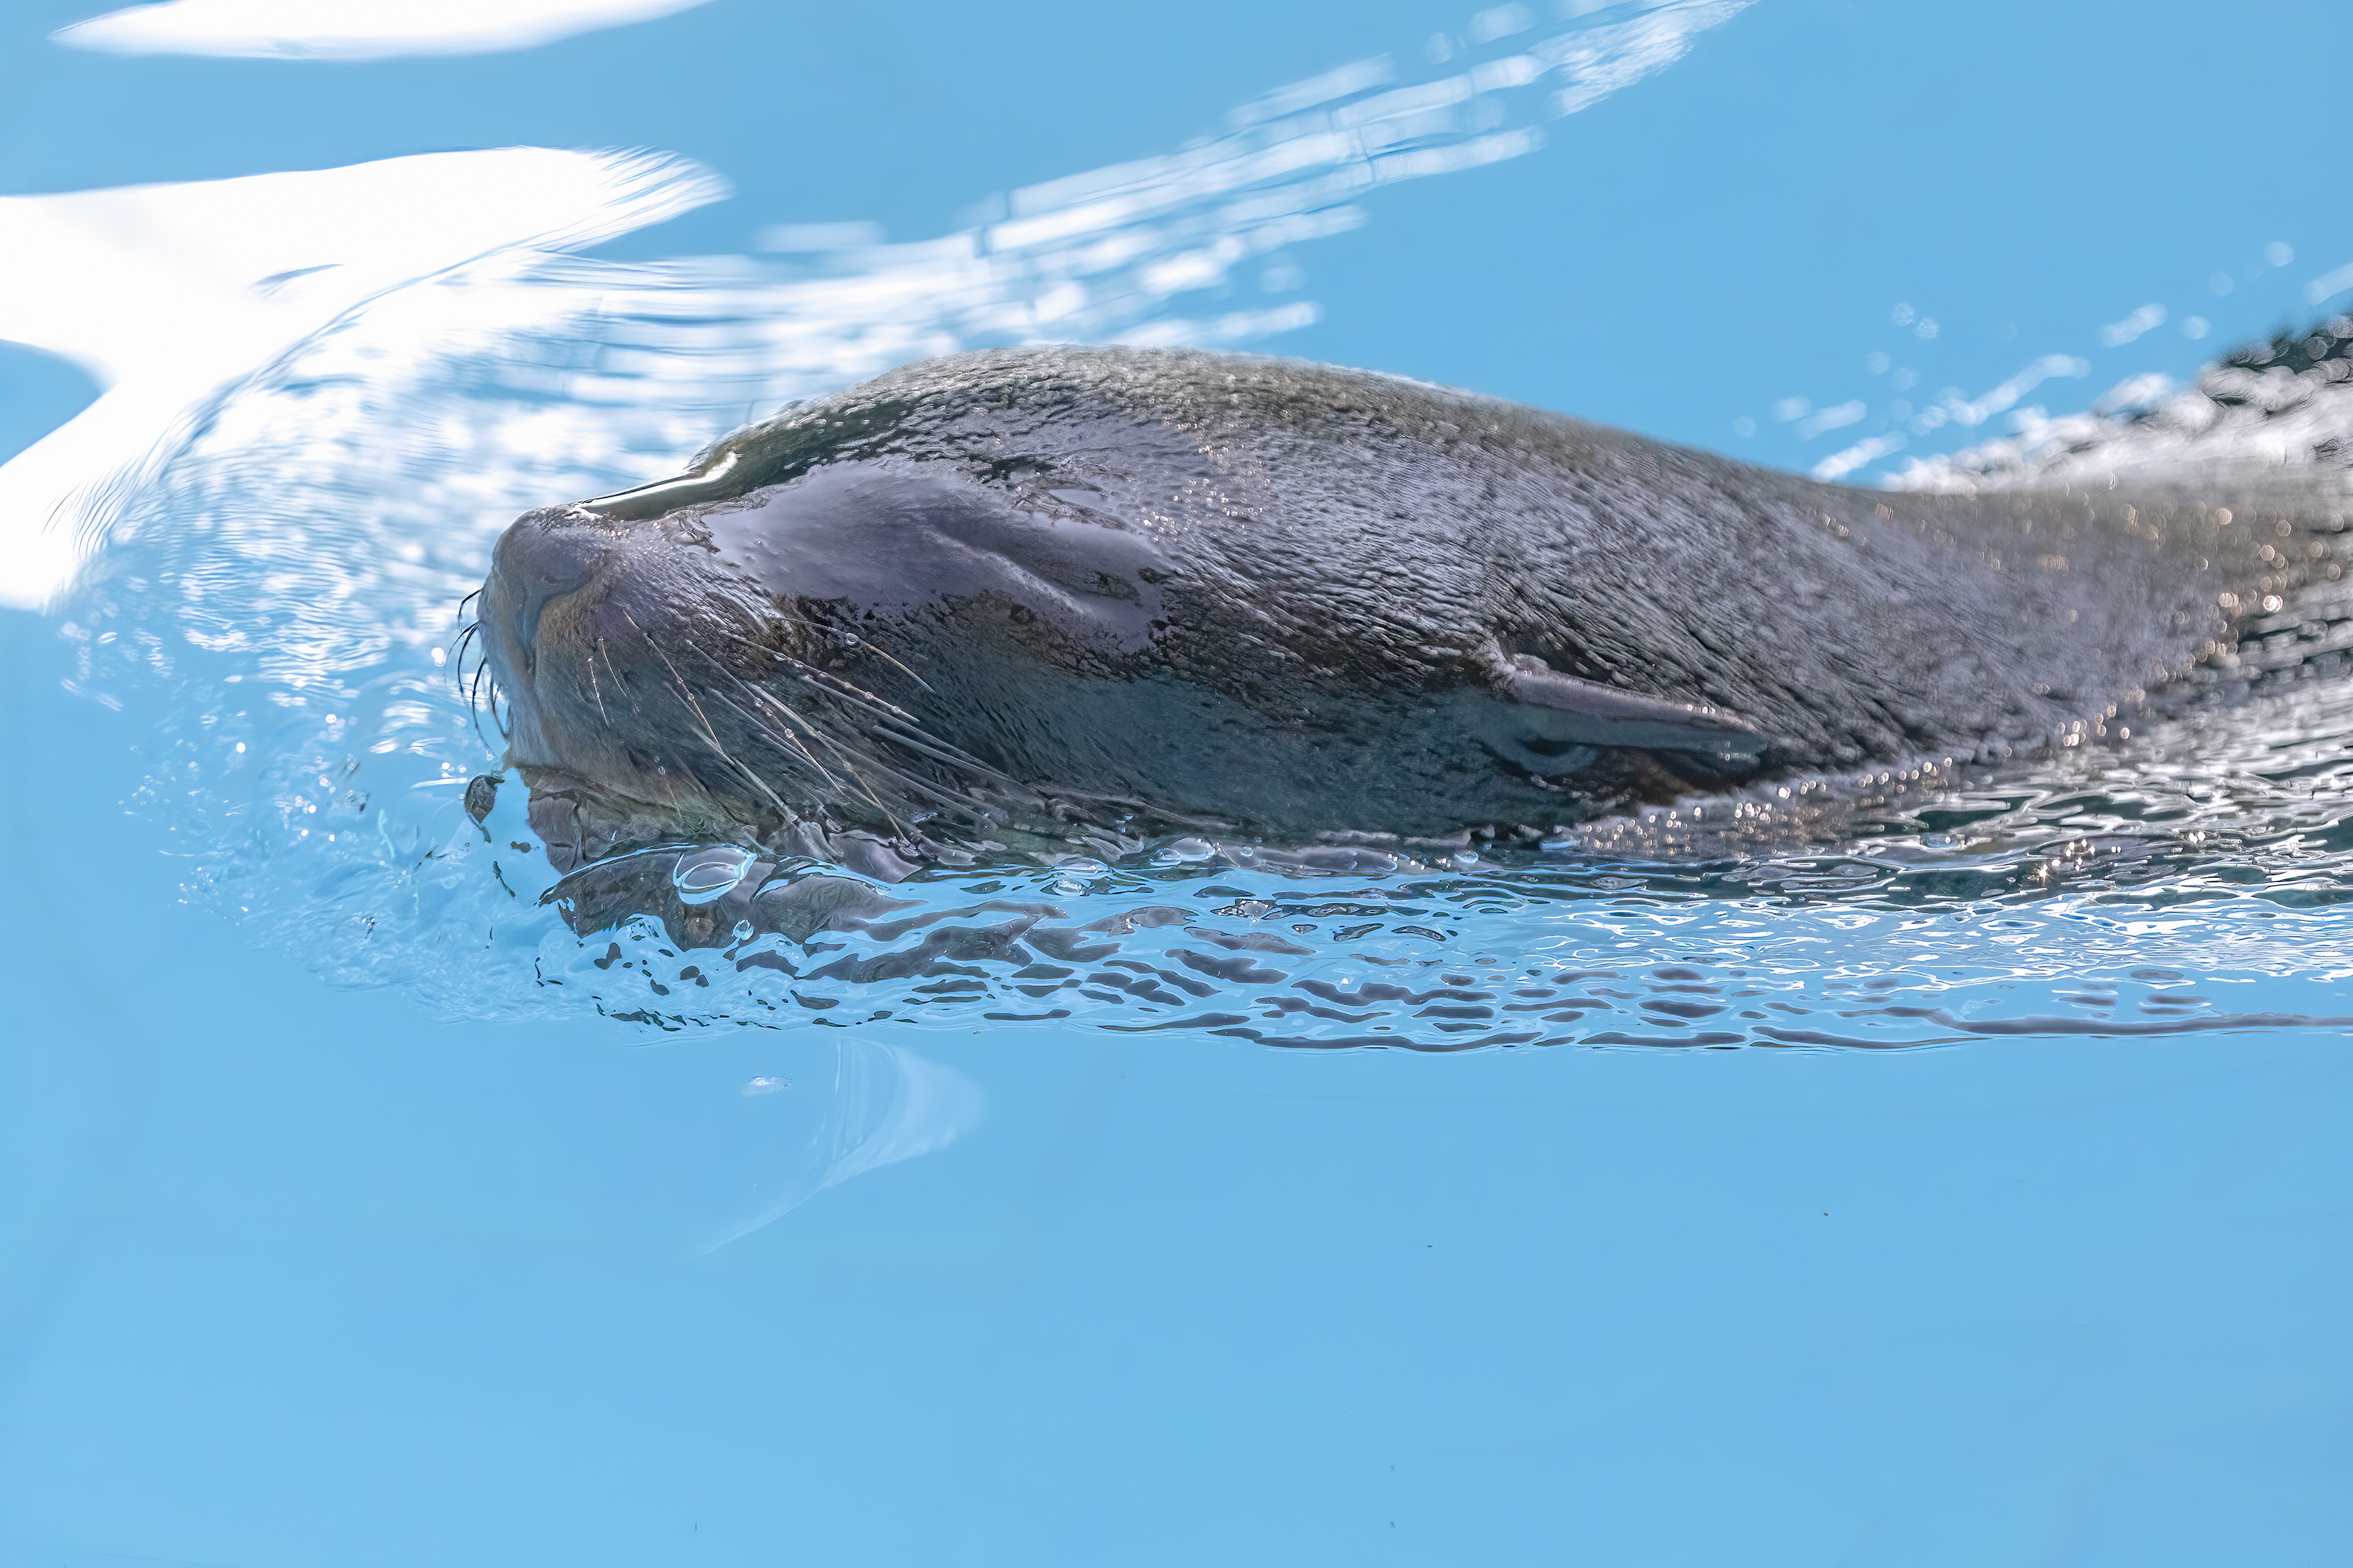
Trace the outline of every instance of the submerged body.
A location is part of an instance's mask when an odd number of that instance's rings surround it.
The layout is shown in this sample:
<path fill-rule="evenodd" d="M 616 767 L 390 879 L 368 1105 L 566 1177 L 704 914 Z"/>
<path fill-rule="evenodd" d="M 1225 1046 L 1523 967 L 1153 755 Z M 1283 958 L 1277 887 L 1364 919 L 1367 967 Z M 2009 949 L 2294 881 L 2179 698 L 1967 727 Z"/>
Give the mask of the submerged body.
<path fill-rule="evenodd" d="M 975 847 L 1049 839 L 1117 850 L 1155 833 L 1205 832 L 1296 843 L 1366 834 L 1439 839 L 1466 829 L 1549 828 L 1627 805 L 1768 774 L 2012 752 L 2101 724 L 2231 645 L 2238 628 L 2337 568 L 2331 518 L 2303 510 L 2050 490 L 1981 497 L 1890 495 L 1826 486 L 1500 401 L 1365 372 L 1187 351 L 1056 348 L 982 352 L 913 365 L 734 434 L 679 480 L 522 517 L 501 539 L 480 610 L 490 665 L 510 715 L 510 757 L 533 786 L 533 820 L 559 866 L 669 836 L 720 837 L 892 868 Z"/>

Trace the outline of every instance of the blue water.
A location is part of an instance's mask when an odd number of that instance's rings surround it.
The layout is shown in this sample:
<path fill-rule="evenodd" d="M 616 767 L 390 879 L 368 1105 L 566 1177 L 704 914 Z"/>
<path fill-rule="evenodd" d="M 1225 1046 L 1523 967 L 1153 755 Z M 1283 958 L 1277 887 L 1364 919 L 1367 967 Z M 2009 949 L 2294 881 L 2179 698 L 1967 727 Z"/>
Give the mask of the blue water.
<path fill-rule="evenodd" d="M 723 1 L 518 52 L 353 64 L 74 53 L 45 39 L 88 6 L 23 7 L 0 54 L 0 188 L 25 195 L 310 170 L 470 147 L 646 148 L 593 249 L 458 252 L 338 296 L 359 258 L 303 249 L 332 195 L 279 203 L 273 310 L 190 372 L 197 320 L 100 354 L 79 299 L 22 329 L 58 354 L 0 348 L 0 453 L 81 431 L 93 557 L 43 609 L 3 612 L 11 1025 L 0 1037 L 0 1562 L 213 1563 L 821 1562 L 2344 1563 L 2350 1538 L 2344 1019 L 2353 1015 L 2351 693 L 2305 680 L 2159 733 L 1989 775 L 1944 770 L 1682 810 L 1504 855 L 1477 847 L 1313 876 L 1235 857 L 998 867 L 893 889 L 933 923 L 1091 953 L 1057 976 L 975 961 L 955 980 L 835 968 L 779 940 L 694 949 L 642 922 L 582 942 L 534 901 L 550 882 L 509 792 L 482 835 L 454 787 L 494 763 L 457 690 L 448 647 L 491 531 L 521 507 L 654 476 L 748 413 L 929 351 L 1033 336 L 1199 342 L 1309 355 L 1475 387 L 1787 467 L 1917 483 L 2014 461 L 2134 376 L 2189 383 L 2223 346 L 2348 308 L 2353 221 L 2338 209 L 2327 7 L 1681 5 L 1465 14 L 1423 5 L 816 12 Z M 91 401 L 105 384 L 174 389 L 134 423 Z M 2228 430 L 2230 456 L 2317 414 L 2290 408 Z M 458 222 L 428 183 L 404 231 Z M 181 229 L 136 255 L 195 265 Z"/>

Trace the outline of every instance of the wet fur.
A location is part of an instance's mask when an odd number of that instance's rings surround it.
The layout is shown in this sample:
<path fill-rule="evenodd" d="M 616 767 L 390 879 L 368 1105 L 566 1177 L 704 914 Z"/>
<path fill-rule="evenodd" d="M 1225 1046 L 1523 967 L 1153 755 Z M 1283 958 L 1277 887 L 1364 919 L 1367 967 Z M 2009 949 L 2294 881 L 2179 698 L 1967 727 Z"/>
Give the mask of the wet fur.
<path fill-rule="evenodd" d="M 1153 833 L 1208 832 L 1296 842 L 1360 832 L 1435 839 L 1477 826 L 1538 828 L 1741 779 L 1934 757 L 1993 758 L 2090 732 L 2232 647 L 2241 627 L 2314 584 L 2337 578 L 2341 503 L 2317 488 L 2285 487 L 2234 513 L 2196 495 L 2050 489 L 1978 497 L 1894 495 L 1830 487 L 1478 395 L 1326 365 L 1179 351 L 1049 348 L 993 351 L 919 363 L 734 433 L 672 482 L 524 516 L 502 538 L 480 604 L 485 664 L 504 700 L 509 755 L 533 784 L 533 819 L 560 864 L 669 837 L 720 837 L 893 868 L 991 845 L 1126 849 Z"/>

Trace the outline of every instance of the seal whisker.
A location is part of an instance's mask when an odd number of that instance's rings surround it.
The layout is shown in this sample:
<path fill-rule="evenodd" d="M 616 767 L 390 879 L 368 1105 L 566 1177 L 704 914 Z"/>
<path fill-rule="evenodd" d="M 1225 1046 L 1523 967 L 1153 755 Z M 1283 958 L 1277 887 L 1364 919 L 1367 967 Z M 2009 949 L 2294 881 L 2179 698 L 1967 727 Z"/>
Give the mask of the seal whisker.
<path fill-rule="evenodd" d="M 483 705 L 483 688 L 486 680 L 489 686 L 489 708 L 493 725 L 502 740 L 511 739 L 511 727 L 500 715 L 498 702 L 500 688 L 486 658 L 476 666 L 467 685 L 468 702 L 478 738 L 489 744 L 487 736 L 481 736 L 480 721 Z"/>
<path fill-rule="evenodd" d="M 758 775 L 729 752 L 718 737 L 714 727 L 681 671 L 666 651 L 649 635 L 624 605 L 618 608 L 649 648 L 670 671 L 681 700 L 694 715 L 702 731 L 702 737 L 719 757 L 731 767 L 756 780 Z M 811 725 L 810 731 L 843 754 L 851 764 L 849 770 L 852 780 L 873 805 L 897 829 L 904 831 L 903 826 L 887 803 L 872 788 L 839 745 Z M 738 678 L 713 660 L 707 660 L 734 679 Z M 759 781 L 762 791 L 775 796 L 764 781 Z"/>
<path fill-rule="evenodd" d="M 678 696 L 702 726 L 703 736 L 715 752 L 730 765 L 742 770 L 743 765 L 733 757 L 719 740 L 707 714 L 697 700 L 684 676 L 659 644 L 648 634 L 625 605 L 617 605 L 621 614 L 638 633 L 639 637 L 670 673 Z"/>
<path fill-rule="evenodd" d="M 804 733 L 836 754 L 860 793 L 902 833 L 907 828 L 868 776 L 870 772 L 881 774 L 899 791 L 974 821 L 983 819 L 972 804 L 867 752 L 853 750 L 770 691 L 744 679 L 742 676 L 705 652 L 704 658 L 712 668 L 753 700 L 786 718 L 795 746 L 831 784 L 836 782 L 798 741 Z M 721 693 L 712 693 L 751 721 L 758 722 L 757 718 Z M 953 763 L 956 759 L 947 752 L 934 753 Z M 978 771 L 989 771 L 977 763 L 969 764 Z"/>
<path fill-rule="evenodd" d="M 768 654 L 792 668 L 799 679 L 823 693 L 864 710 L 881 721 L 867 727 L 869 735 L 902 746 L 935 760 L 1002 784 L 1016 784 L 1016 779 L 924 730 L 920 721 L 910 711 L 830 672 L 731 629 L 723 633 L 746 649 Z M 726 671 L 730 678 L 769 702 L 777 700 L 770 694 L 748 685 L 732 671 Z M 861 641 L 860 645 L 889 658 L 874 643 Z M 893 658 L 890 661 L 902 669 L 908 668 Z"/>
<path fill-rule="evenodd" d="M 1018 781 L 1011 775 L 993 767 L 918 729 L 914 735 L 902 734 L 879 723 L 869 727 L 869 733 L 892 743 L 902 746 L 953 766 L 972 772 L 1001 784 L 1018 785 Z"/>
<path fill-rule="evenodd" d="M 592 693 L 601 720 L 609 728 L 611 721 L 603 698 L 601 684 L 596 673 L 597 658 L 602 655 L 609 664 L 609 654 L 605 638 L 599 637 L 596 640 L 586 661 Z"/>
<path fill-rule="evenodd" d="M 895 826 L 903 830 L 903 825 L 865 775 L 865 767 L 880 767 L 902 787 L 927 794 L 917 783 L 869 757 L 861 757 L 774 695 L 750 684 L 715 660 L 710 660 L 714 668 L 760 702 L 766 704 L 786 718 L 797 749 L 834 789 L 841 787 L 798 740 L 803 732 L 835 752 L 856 789 Z"/>
<path fill-rule="evenodd" d="M 716 694 L 758 728 L 763 735 L 788 746 L 808 764 L 829 787 L 838 787 L 838 782 L 807 747 L 800 731 L 806 728 L 813 738 L 827 739 L 799 714 L 767 693 L 745 682 L 721 666 L 721 672 L 757 700 L 765 701 L 776 709 L 786 720 L 786 728 L 780 733 L 773 726 L 723 694 Z"/>
<path fill-rule="evenodd" d="M 643 711 L 642 700 L 628 680 L 626 675 L 613 660 L 610 650 L 601 637 L 590 652 L 591 662 L 601 654 L 607 671 L 613 676 L 616 686 L 628 699 L 631 711 L 638 714 Z"/>
<path fill-rule="evenodd" d="M 936 691 L 914 669 L 880 646 L 861 638 L 859 645 L 897 668 L 926 693 Z"/>
<path fill-rule="evenodd" d="M 866 763 L 888 774 L 893 783 L 907 792 L 929 798 L 936 804 L 949 807 L 965 806 L 962 803 L 931 786 L 923 781 L 868 759 Z M 903 833 L 907 829 L 887 803 L 877 795 L 861 772 L 853 765 L 851 769 L 852 778 L 861 793 L 889 819 L 895 829 Z M 797 817 L 800 814 L 782 801 L 764 781 L 755 779 L 759 788 L 790 817 Z M 758 718 L 723 693 L 712 693 L 719 700 L 756 725 L 760 725 Z M 810 763 L 831 783 L 831 775 L 809 756 Z M 773 735 L 774 731 L 764 726 L 760 726 L 764 734 Z M 795 745 L 807 756 L 806 747 L 799 747 L 796 737 Z M 845 752 L 844 756 L 855 764 L 856 759 Z M 765 696 L 754 689 L 750 689 L 756 695 Z M 828 739 L 819 734 L 818 739 Z"/>
<path fill-rule="evenodd" d="M 833 675 L 733 632 L 728 633 L 742 647 L 771 654 L 797 668 L 800 679 L 816 689 L 875 715 L 878 721 L 869 724 L 866 733 L 960 770 L 1004 784 L 1019 787 L 1015 778 L 924 731 L 913 714 Z M 758 700 L 786 713 L 849 761 L 853 754 L 768 690 L 746 682 L 739 675 L 705 653 L 712 666 Z M 858 759 L 867 766 L 882 768 L 898 787 L 923 795 L 936 804 L 968 814 L 974 811 L 969 802 L 938 789 L 899 769 L 888 767 L 869 754 Z"/>
<path fill-rule="evenodd" d="M 795 754 L 828 787 L 839 787 L 839 781 L 808 749 L 799 735 L 788 727 L 779 728 L 723 693 L 714 692 L 712 696 L 744 718 L 762 739 L 767 742 L 781 753 Z"/>
<path fill-rule="evenodd" d="M 472 647 L 481 632 L 481 624 L 478 619 L 467 622 L 461 626 L 452 646 L 451 658 L 453 667 L 462 667 L 462 662 L 467 653 Z"/>
<path fill-rule="evenodd" d="M 761 774 L 738 760 L 724 748 L 710 731 L 706 723 L 705 737 L 721 758 L 744 776 L 789 820 L 797 818 L 798 815 L 774 789 Z M 742 713 L 743 710 L 724 694 L 714 693 L 718 700 Z"/>
<path fill-rule="evenodd" d="M 807 673 L 829 681 L 835 681 L 852 690 L 860 689 L 833 672 L 807 663 L 781 649 L 731 630 L 724 633 L 748 647 L 768 653 Z M 856 637 L 851 639 L 860 647 L 881 658 L 898 669 L 928 694 L 936 690 L 911 667 L 880 645 L 864 637 Z M 797 625 L 809 625 L 806 617 L 791 617 Z M 884 699 L 865 693 L 873 701 L 887 702 Z"/>
<path fill-rule="evenodd" d="M 487 748 L 491 742 L 481 727 L 485 682 L 489 690 L 489 708 L 493 724 L 502 741 L 511 739 L 512 727 L 499 711 L 499 684 L 491 664 L 489 637 L 479 616 L 461 626 L 451 647 L 450 664 L 452 678 L 467 703 L 471 727 Z M 479 588 L 460 601 L 460 610 L 480 597 Z M 467 663 L 470 654 L 474 661 L 470 671 Z"/>
<path fill-rule="evenodd" d="M 838 698 L 885 719 L 913 724 L 918 723 L 913 715 L 897 706 L 820 670 L 806 669 L 797 673 L 797 679 L 827 695 Z"/>
<path fill-rule="evenodd" d="M 728 629 L 723 634 L 745 648 L 768 655 L 792 669 L 799 679 L 834 695 L 840 696 L 900 719 L 914 723 L 913 715 L 900 706 L 849 681 L 836 673 L 809 663 L 773 646 Z M 928 691 L 934 689 L 909 670 L 909 675 Z M 881 655 L 881 651 L 870 643 L 861 644 Z M 905 670 L 907 667 L 894 658 L 890 661 Z"/>

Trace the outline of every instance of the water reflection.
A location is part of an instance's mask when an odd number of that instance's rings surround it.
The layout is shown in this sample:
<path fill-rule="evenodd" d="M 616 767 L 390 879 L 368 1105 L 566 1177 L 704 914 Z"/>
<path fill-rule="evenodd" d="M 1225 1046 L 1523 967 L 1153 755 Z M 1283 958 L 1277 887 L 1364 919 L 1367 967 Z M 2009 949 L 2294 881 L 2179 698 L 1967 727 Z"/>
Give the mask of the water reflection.
<path fill-rule="evenodd" d="M 968 1077 L 901 1046 L 864 1038 L 843 1040 L 835 1047 L 830 1079 L 805 1086 L 822 1107 L 822 1119 L 784 1173 L 757 1183 L 744 1212 L 724 1222 L 702 1245 L 712 1251 L 767 1226 L 818 1193 L 875 1169 L 943 1150 L 980 1124 L 986 1110 L 982 1091 Z M 745 1086 L 745 1097 L 765 1096 L 794 1087 L 774 1078 L 761 1078 Z"/>
<path fill-rule="evenodd" d="M 875 886 L 821 865 L 762 867 L 763 882 L 720 920 L 651 898 L 630 873 L 692 851 L 658 851 L 575 873 L 554 884 L 539 976 L 631 1020 L 671 1030 L 725 1023 L 892 1023 L 894 1030 L 1069 1020 L 1120 1031 L 1201 1030 L 1276 1045 L 1456 1049 L 1482 1046 L 1916 1046 L 2010 1033 L 2148 1034 L 2337 1022 L 2334 984 L 2353 963 L 2341 801 L 2327 809 L 2332 848 L 2274 822 L 2267 856 L 2244 815 L 2225 831 L 2148 823 L 2139 792 L 2063 786 L 1946 791 L 1856 803 L 1908 816 L 1840 850 L 1678 859 L 1486 849 L 1467 870 L 1400 863 L 1378 877 L 1246 868 L 1246 848 L 1183 867 L 1112 866 L 1077 889 L 1057 868 L 1011 865 Z M 2261 981 L 2263 1002 L 2232 1001 Z"/>
<path fill-rule="evenodd" d="M 126 55 L 179 54 L 248 58 L 347 61 L 423 55 L 455 55 L 530 48 L 589 31 L 650 20 L 702 4 L 706 0 L 410 0 L 397 7 L 358 0 L 163 0 L 100 15 L 58 29 L 52 39 L 70 47 Z"/>

